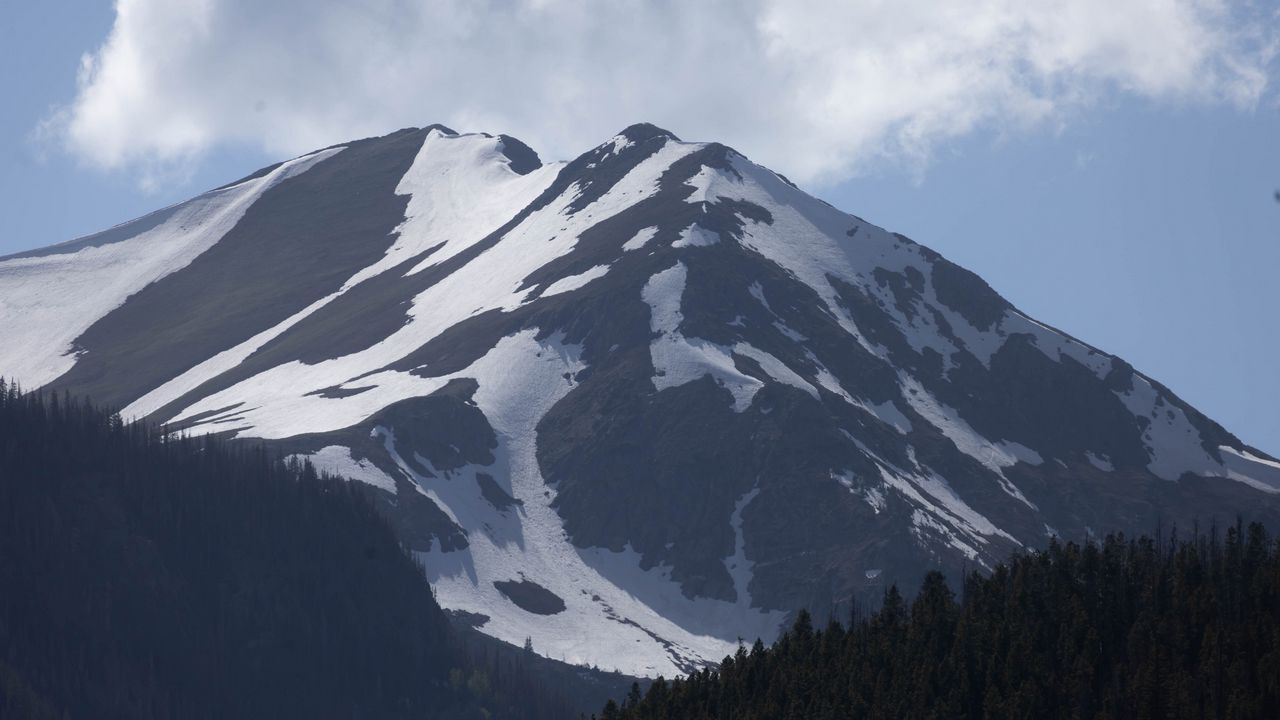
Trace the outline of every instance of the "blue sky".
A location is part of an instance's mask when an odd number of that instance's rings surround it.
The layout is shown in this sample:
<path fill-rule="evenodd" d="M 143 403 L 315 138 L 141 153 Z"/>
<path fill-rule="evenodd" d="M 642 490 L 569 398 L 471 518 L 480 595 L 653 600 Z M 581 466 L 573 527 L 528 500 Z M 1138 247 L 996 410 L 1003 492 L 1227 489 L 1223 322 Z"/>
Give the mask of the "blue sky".
<path fill-rule="evenodd" d="M 628 24 L 564 13 L 548 1 L 496 24 L 449 3 L 454 32 L 423 51 L 397 28 L 414 21 L 386 21 L 374 0 L 355 19 L 338 14 L 320 28 L 299 26 L 297 47 L 272 24 L 293 21 L 226 0 L 203 3 L 203 17 L 177 1 L 125 0 L 132 24 L 119 21 L 112 3 L 62 0 L 15 5 L 0 29 L 0 87 L 6 102 L 0 114 L 0 254 L 40 246 L 104 228 L 226 182 L 292 153 L 355 136 L 441 121 L 463 130 L 507 132 L 528 140 L 548 158 L 575 155 L 633 121 L 652 120 L 689 139 L 721 140 L 795 178 L 832 204 L 914 238 L 977 272 L 1025 312 L 1126 359 L 1262 450 L 1280 454 L 1280 392 L 1277 272 L 1280 268 L 1280 122 L 1274 49 L 1258 36 L 1257 20 L 1188 14 L 1182 24 L 1155 31 L 1146 17 L 1116 28 L 1109 43 L 1082 52 L 1077 28 L 1059 16 L 1020 15 L 1000 3 L 969 0 L 975 18 L 962 43 L 914 18 L 868 14 L 834 19 L 922 40 L 879 46 L 862 38 L 854 56 L 809 15 L 791 16 L 771 2 L 707 4 L 706 15 L 671 17 L 647 11 L 628 21 L 639 31 L 688 26 L 683 45 L 657 48 L 592 30 Z M 547 47 L 493 29 L 555 21 Z M 556 67 L 556 84 L 512 70 L 512 44 L 531 68 Z M 123 47 L 145 59 L 151 75 L 119 72 Z M 377 73 L 355 69 L 346 42 L 375 58 Z M 619 44 L 648 62 L 638 69 L 610 55 Z M 699 22 L 740 28 L 719 42 Z M 815 46 L 841 62 L 826 69 L 808 52 Z M 845 68 L 888 67 L 900 75 L 866 71 L 843 77 Z M 593 94 L 619 80 L 629 90 L 598 98 Z M 1262 78 L 1233 70 L 1251 57 Z M 77 86 L 85 52 L 97 63 Z M 1216 46 L 1186 45 L 1202 35 L 1220 38 Z M 265 55 L 279 41 L 289 57 Z M 253 32 L 262 27 L 269 41 L 254 45 Z M 115 27 L 116 49 L 101 50 Z M 1180 72 L 1177 58 L 1199 57 Z M 443 55 L 457 66 L 439 72 Z M 346 30 L 333 40 L 334 19 Z"/>

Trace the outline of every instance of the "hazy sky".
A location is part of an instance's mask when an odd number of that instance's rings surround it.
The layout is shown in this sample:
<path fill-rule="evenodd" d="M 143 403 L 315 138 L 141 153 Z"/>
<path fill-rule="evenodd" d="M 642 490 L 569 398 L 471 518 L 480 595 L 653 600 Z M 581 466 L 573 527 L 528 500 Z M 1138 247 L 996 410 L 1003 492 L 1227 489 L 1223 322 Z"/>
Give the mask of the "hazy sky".
<path fill-rule="evenodd" d="M 636 121 L 652 121 L 687 139 L 724 141 L 841 208 L 912 237 L 977 272 L 1025 312 L 1129 360 L 1262 450 L 1280 454 L 1280 375 L 1273 367 L 1280 352 L 1280 205 L 1272 197 L 1280 182 L 1280 10 L 1274 1 L 1170 0 L 897 0 L 723 0 L 590 3 L 565 0 L 275 0 L 48 0 L 8 6 L 0 37 L 0 254 L 48 244 L 109 226 L 231 180 L 270 162 L 327 144 L 429 122 L 519 136 L 548 158 L 570 158 Z"/>

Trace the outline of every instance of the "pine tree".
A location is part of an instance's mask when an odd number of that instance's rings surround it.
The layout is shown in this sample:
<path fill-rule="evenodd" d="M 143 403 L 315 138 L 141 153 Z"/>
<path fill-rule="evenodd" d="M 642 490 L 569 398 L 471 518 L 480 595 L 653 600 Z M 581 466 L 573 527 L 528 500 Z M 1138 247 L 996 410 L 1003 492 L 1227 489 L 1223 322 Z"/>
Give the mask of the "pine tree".
<path fill-rule="evenodd" d="M 854 615 L 848 628 L 836 623 L 816 632 L 807 613 L 799 613 L 793 626 L 769 648 L 757 641 L 749 652 L 741 646 L 717 668 L 655 685 L 640 699 L 637 688 L 608 716 L 620 718 L 711 720 L 715 718 L 1062 718 L 1280 718 L 1280 546 L 1260 525 L 1237 523 L 1220 538 L 1217 530 L 1180 539 L 1176 532 L 1132 540 L 1118 534 L 1085 546 L 1053 542 L 1044 551 L 1015 556 L 986 575 L 967 575 L 958 601 L 941 574 L 929 573 L 909 607 L 895 586 L 886 590 L 881 609 L 865 618 Z"/>

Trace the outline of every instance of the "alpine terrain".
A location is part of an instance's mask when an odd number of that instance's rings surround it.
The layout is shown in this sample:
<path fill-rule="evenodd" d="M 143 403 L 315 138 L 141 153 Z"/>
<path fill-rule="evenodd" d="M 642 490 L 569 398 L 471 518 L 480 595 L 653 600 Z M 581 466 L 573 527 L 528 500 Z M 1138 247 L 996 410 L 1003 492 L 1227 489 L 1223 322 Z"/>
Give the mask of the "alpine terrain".
<path fill-rule="evenodd" d="M 319 150 L 102 233 L 0 260 L 0 373 L 30 388 L 67 389 L 176 430 L 257 442 L 363 484 L 425 568 L 441 605 L 483 633 L 557 659 L 640 675 L 675 675 L 731 655 L 741 639 L 772 641 L 802 607 L 820 618 L 937 568 L 949 573 L 992 567 L 1013 552 L 1066 538 L 1255 520 L 1280 528 L 1280 461 L 1244 443 L 1126 362 L 1020 313 L 977 276 L 911 240 L 839 211 L 722 144 L 685 142 L 652 125 L 635 125 L 570 162 L 544 163 L 532 149 L 507 135 L 459 134 L 437 125 Z"/>

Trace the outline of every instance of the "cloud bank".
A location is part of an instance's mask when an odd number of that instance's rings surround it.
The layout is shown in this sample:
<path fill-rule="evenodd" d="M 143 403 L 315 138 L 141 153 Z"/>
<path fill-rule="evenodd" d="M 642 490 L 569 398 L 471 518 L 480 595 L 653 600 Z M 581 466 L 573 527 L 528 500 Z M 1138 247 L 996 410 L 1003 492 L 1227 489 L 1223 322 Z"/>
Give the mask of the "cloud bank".
<path fill-rule="evenodd" d="M 837 181 L 885 158 L 922 165 L 939 144 L 982 128 L 1052 127 L 1100 100 L 1125 95 L 1182 103 L 1224 103 L 1248 109 L 1264 98 L 1280 42 L 1280 12 L 1257 5 L 1214 0 L 625 0 L 610 2 L 555 0 L 117 0 L 115 25 L 101 47 L 83 57 L 77 95 L 47 123 L 72 153 L 96 166 L 152 176 L 193 163 L 219 145 L 249 144 L 281 156 L 412 125 L 440 122 L 464 131 L 506 132 L 526 140 L 547 158 L 571 157 L 636 121 L 652 121 L 690 139 L 718 139 L 803 182 Z"/>

